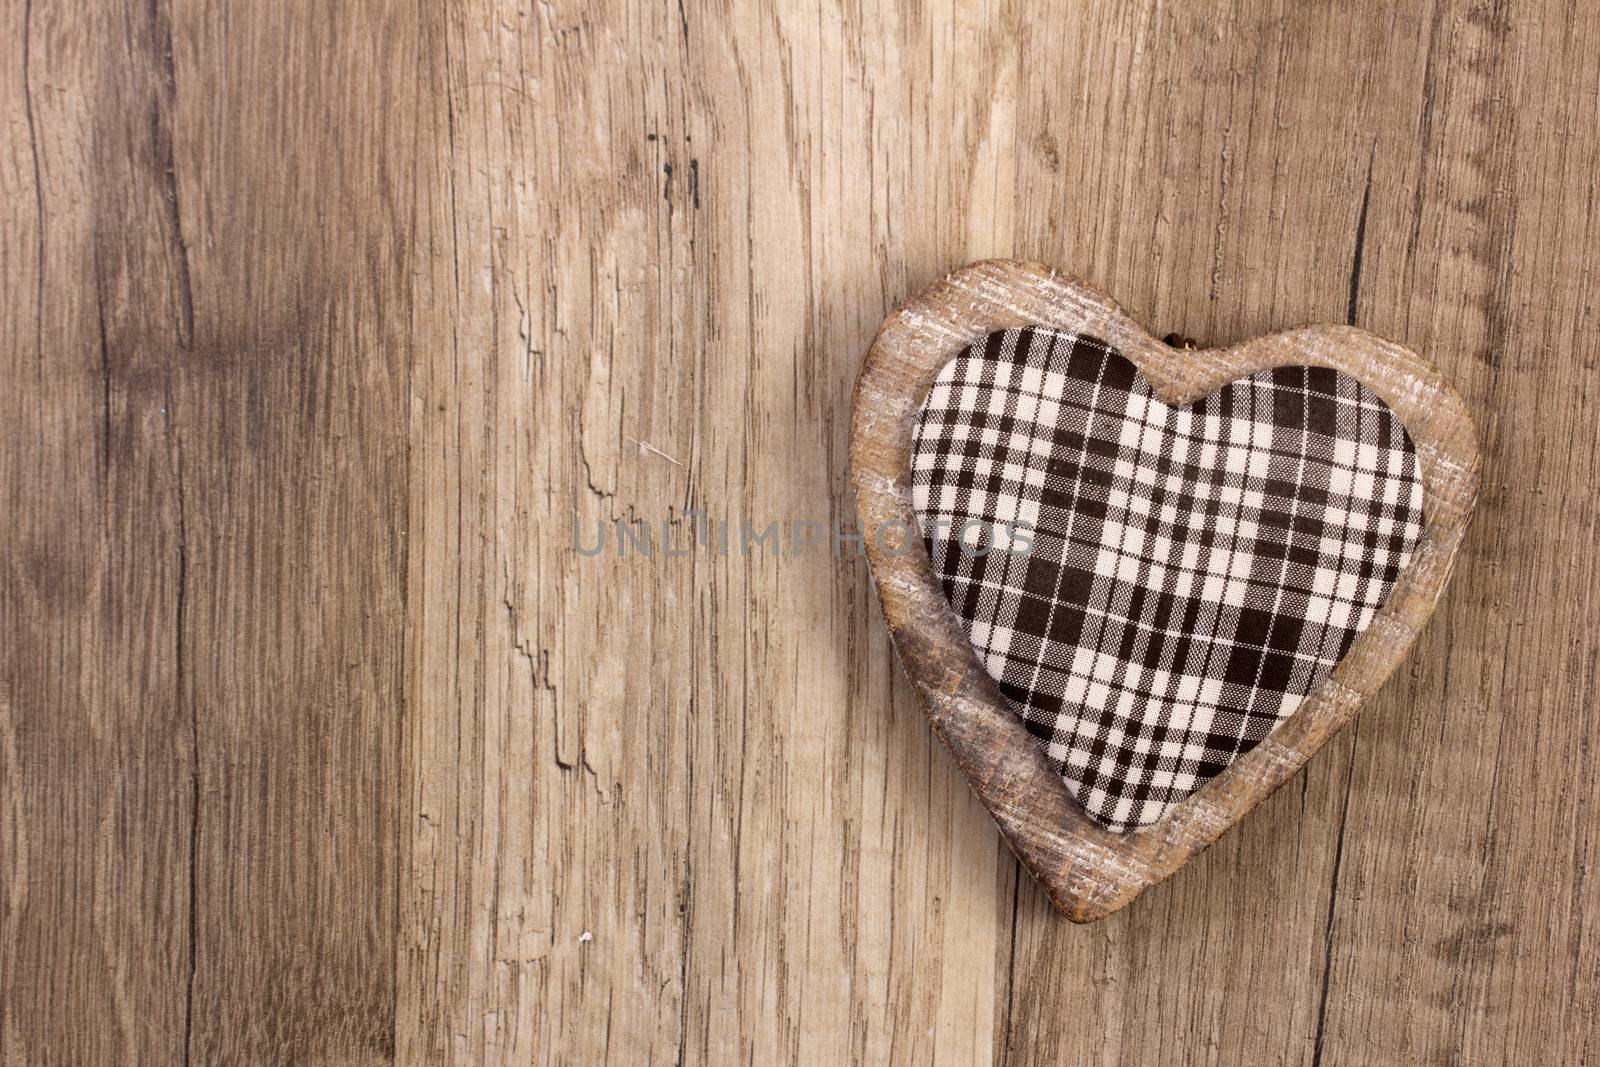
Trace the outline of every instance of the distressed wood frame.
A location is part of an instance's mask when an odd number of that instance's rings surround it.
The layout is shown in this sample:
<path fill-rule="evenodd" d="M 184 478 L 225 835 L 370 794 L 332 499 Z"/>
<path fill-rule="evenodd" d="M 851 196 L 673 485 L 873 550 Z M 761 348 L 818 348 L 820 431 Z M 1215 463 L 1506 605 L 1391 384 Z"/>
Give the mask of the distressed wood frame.
<path fill-rule="evenodd" d="M 896 310 L 878 331 L 856 385 L 852 415 L 851 468 L 861 528 L 886 623 L 929 719 L 1015 852 L 1060 910 L 1076 923 L 1097 920 L 1123 907 L 1208 846 L 1300 769 L 1359 709 L 1396 667 L 1432 612 L 1450 574 L 1478 492 L 1480 461 L 1472 423 L 1460 397 L 1430 362 L 1411 350 L 1353 327 L 1326 324 L 1300 328 L 1213 350 L 1177 350 L 1151 337 L 1109 298 L 1044 266 L 1012 261 L 986 261 L 958 269 Z M 1279 366 L 1308 365 L 1336 368 L 1362 381 L 1395 410 L 1417 447 L 1424 487 L 1424 530 L 1414 552 L 1380 611 L 1328 677 L 1268 737 L 1151 826 L 1124 833 L 1109 832 L 1087 816 L 982 667 L 942 592 L 919 537 L 905 540 L 916 527 L 909 480 L 913 421 L 939 370 L 963 348 L 997 330 L 1027 325 L 1093 335 L 1115 346 L 1146 374 L 1159 398 L 1172 405 L 1189 403 L 1244 375 Z"/>

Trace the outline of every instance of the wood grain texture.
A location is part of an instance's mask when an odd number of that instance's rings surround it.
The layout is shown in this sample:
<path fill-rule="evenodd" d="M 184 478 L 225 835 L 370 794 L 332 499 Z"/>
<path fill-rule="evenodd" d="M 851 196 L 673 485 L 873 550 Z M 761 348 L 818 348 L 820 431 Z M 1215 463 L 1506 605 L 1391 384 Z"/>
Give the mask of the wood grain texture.
<path fill-rule="evenodd" d="M 1478 495 L 1481 462 L 1474 427 L 1460 397 L 1422 355 L 1349 325 L 1312 325 L 1214 349 L 1175 348 L 1150 336 L 1110 298 L 1043 265 L 993 259 L 958 269 L 898 307 L 878 330 L 858 379 L 852 405 L 851 474 L 866 555 L 894 645 L 929 718 L 1022 863 L 1066 916 L 1079 923 L 1103 919 L 1182 866 L 1277 790 L 1354 717 L 1399 664 L 1430 617 L 1448 581 Z M 1133 363 L 1159 400 L 1174 407 L 1192 404 L 1241 378 L 1275 368 L 1325 366 L 1363 383 L 1393 411 L 1415 445 L 1424 498 L 1422 534 L 1382 605 L 1334 668 L 1271 733 L 1151 824 L 1123 834 L 1106 829 L 1085 811 L 975 653 L 919 535 L 912 490 L 915 424 L 942 368 L 998 331 L 1036 326 L 1062 336 L 1093 336 Z"/>
<path fill-rule="evenodd" d="M 222 11 L 199 4 L 99 5 L 97 10 L 41 3 L 7 7 L 5 292 L 4 631 L 8 636 L 0 694 L 7 866 L 0 1054 L 6 1063 L 388 1063 L 393 1061 L 402 711 L 410 339 L 409 207 L 382 198 L 412 181 L 415 16 L 323 12 L 316 4 Z"/>
<path fill-rule="evenodd" d="M 815 1063 L 1444 1064 L 1600 1062 L 1600 716 L 1600 372 L 1593 279 L 1600 264 L 1600 12 L 1571 0 L 1338 5 L 1098 3 L 438 3 L 337 5 L 15 0 L 0 7 L 0 625 L 0 1063 Z M 715 519 L 854 521 L 846 468 L 850 388 L 874 329 L 893 306 L 959 264 L 993 255 L 1048 262 L 1115 295 L 1139 323 L 1220 345 L 1308 321 L 1350 322 L 1427 353 L 1461 392 L 1482 436 L 1484 491 L 1452 585 L 1403 668 L 1297 778 L 1177 875 L 1094 928 L 1071 927 L 1025 876 L 931 732 L 897 666 L 857 553 L 579 557 L 571 522 Z"/>

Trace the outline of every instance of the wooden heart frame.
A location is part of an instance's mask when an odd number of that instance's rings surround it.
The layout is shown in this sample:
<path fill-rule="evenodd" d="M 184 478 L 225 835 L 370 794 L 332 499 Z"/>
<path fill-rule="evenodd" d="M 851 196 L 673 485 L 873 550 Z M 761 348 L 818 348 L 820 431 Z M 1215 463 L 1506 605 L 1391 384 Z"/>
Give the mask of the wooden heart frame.
<path fill-rule="evenodd" d="M 1397 666 L 1432 612 L 1450 574 L 1477 496 L 1480 464 L 1472 422 L 1460 397 L 1430 362 L 1411 350 L 1353 327 L 1318 324 L 1212 350 L 1177 350 L 1147 335 L 1114 301 L 1037 263 L 986 260 L 957 270 L 895 311 L 878 331 L 856 385 L 851 429 L 851 467 L 861 531 L 887 625 L 928 717 L 1018 857 L 1063 912 L 1076 923 L 1097 920 L 1124 906 L 1207 847 L 1301 768 L 1359 709 Z M 914 421 L 940 369 L 964 348 L 997 330 L 1028 325 L 1095 336 L 1117 348 L 1141 370 L 1164 403 L 1188 404 L 1241 377 L 1277 366 L 1331 367 L 1359 379 L 1395 411 L 1416 445 L 1424 488 L 1424 531 L 1385 603 L 1335 668 L 1269 736 L 1153 824 L 1123 834 L 1108 830 L 1089 818 L 983 668 L 947 601 L 916 529 L 909 474 Z"/>

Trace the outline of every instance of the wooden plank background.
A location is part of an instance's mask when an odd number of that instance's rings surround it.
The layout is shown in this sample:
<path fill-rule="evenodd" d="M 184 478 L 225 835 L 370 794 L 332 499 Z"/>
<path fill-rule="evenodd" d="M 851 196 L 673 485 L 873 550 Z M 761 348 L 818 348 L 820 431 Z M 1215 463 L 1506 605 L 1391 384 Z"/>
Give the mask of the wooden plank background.
<path fill-rule="evenodd" d="M 847 1064 L 1600 1064 L 1600 550 L 1600 301 L 1600 10 L 1575 0 L 1170 4 L 546 2 L 381 3 L 7 0 L 0 26 L 0 1063 L 19 1064 Z M 1409 661 L 1358 721 L 1269 803 L 1173 879 L 1104 924 L 1070 927 L 1019 870 L 908 696 L 856 554 L 578 556 L 572 523 L 716 519 L 851 521 L 845 459 L 850 386 L 875 326 L 894 303 L 963 261 L 1000 254 L 1048 261 L 1115 295 L 1148 327 L 1223 342 L 1309 321 L 1352 322 L 1425 350 L 1456 382 L 1480 425 L 1486 489 L 1453 586 Z"/>

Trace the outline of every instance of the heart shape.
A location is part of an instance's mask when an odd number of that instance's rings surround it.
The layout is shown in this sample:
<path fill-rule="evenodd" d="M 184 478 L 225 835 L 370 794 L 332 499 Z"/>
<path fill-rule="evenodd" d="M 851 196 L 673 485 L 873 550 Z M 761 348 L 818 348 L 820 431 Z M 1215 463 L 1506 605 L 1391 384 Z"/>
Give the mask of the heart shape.
<path fill-rule="evenodd" d="M 1326 677 L 1379 610 L 1422 532 L 1422 486 L 1414 446 L 1390 408 L 1353 377 L 1326 367 L 1279 367 L 1239 379 L 1188 407 L 1167 406 L 1128 358 L 1097 339 L 1025 327 L 996 331 L 943 366 L 915 424 L 912 455 L 913 501 L 936 575 L 981 660 L 1082 806 L 1098 823 L 1118 832 L 1150 825 L 1267 736 Z"/>
<path fill-rule="evenodd" d="M 939 738 L 945 743 L 1012 849 L 1054 902 L 1073 921 L 1093 921 L 1125 905 L 1179 868 L 1278 788 L 1351 719 L 1399 663 L 1444 590 L 1477 497 L 1479 461 L 1471 420 L 1458 395 L 1431 364 L 1415 352 L 1350 326 L 1310 326 L 1211 351 L 1178 350 L 1152 338 L 1106 296 L 1040 265 L 996 260 L 961 268 L 908 302 L 885 320 L 857 382 L 851 429 L 851 473 L 864 544 L 887 626 L 905 669 Z M 940 373 L 964 351 L 996 335 L 1032 328 L 1038 337 L 1050 336 L 1051 349 L 1074 338 L 1063 357 L 1070 364 L 1074 349 L 1111 349 L 1137 372 L 1119 371 L 1144 413 L 1129 419 L 1133 401 L 1118 416 L 1121 426 L 1157 425 L 1160 437 L 1175 446 L 1186 417 L 1192 437 L 1197 418 L 1204 422 L 1207 396 L 1245 379 L 1244 389 L 1273 388 L 1278 368 L 1301 368 L 1297 416 L 1289 403 L 1264 420 L 1269 427 L 1328 428 L 1325 414 L 1308 414 L 1307 369 L 1335 372 L 1333 448 L 1347 438 L 1393 453 L 1399 468 L 1385 467 L 1370 575 L 1355 569 L 1357 589 L 1344 588 L 1346 569 L 1336 564 L 1331 595 L 1315 576 L 1324 553 L 1338 563 L 1345 536 L 1315 538 L 1319 563 L 1311 563 L 1309 533 L 1301 526 L 1316 516 L 1291 505 L 1285 536 L 1287 566 L 1311 568 L 1296 572 L 1309 614 L 1310 598 L 1349 600 L 1349 617 L 1330 611 L 1324 637 L 1305 644 L 1304 623 L 1287 666 L 1288 642 L 1261 629 L 1284 615 L 1278 591 L 1294 584 L 1285 580 L 1260 582 L 1274 603 L 1249 600 L 1250 579 L 1242 603 L 1230 603 L 1228 592 L 1207 591 L 1199 570 L 1226 583 L 1237 576 L 1219 557 L 1202 567 L 1198 554 L 1185 558 L 1186 544 L 1165 555 L 1145 552 L 1121 564 L 1120 549 L 1136 542 L 1117 538 L 1085 537 L 1075 550 L 1059 523 L 1063 582 L 1075 572 L 1093 576 L 1076 599 L 1057 590 L 1042 599 L 1084 609 L 1120 606 L 1123 630 L 1135 634 L 1110 657 L 1123 663 L 1153 657 L 1157 671 L 1134 679 L 1146 708 L 1136 717 L 1123 716 L 1122 762 L 1091 737 L 1102 729 L 1106 709 L 1120 707 L 1129 675 L 1076 662 L 1087 639 L 1062 632 L 1050 651 L 1050 622 L 1042 628 L 1041 658 L 1012 634 L 994 646 L 994 612 L 953 612 L 943 577 L 935 570 L 936 543 L 925 552 L 915 495 L 936 490 L 932 479 L 918 487 L 914 461 L 919 421 L 948 402 L 934 396 Z M 1025 504 L 1037 488 L 1042 520 L 1059 504 L 1058 518 L 1094 512 L 1107 485 L 1085 484 L 1097 478 L 1115 485 L 1120 474 L 1153 496 L 1156 483 L 1178 468 L 1140 462 L 1116 466 L 1121 456 L 1121 430 L 1114 436 L 1116 457 L 1086 447 L 1059 449 L 1053 431 L 1042 439 L 1024 432 L 1016 447 L 1042 447 L 1061 463 L 1053 474 L 1045 461 L 1043 484 L 1032 485 L 1028 463 L 1000 463 L 984 454 L 986 427 L 962 446 L 954 478 L 936 487 L 959 493 L 979 483 L 979 461 L 988 460 L 982 477 L 1004 487 L 1011 481 Z M 1149 634 L 1126 620 L 1147 618 L 1143 603 L 1134 611 L 1131 596 L 1164 597 L 1173 572 L 1195 571 L 1201 594 L 1190 598 L 1238 610 L 1221 627 L 1190 625 L 1169 607 L 1155 616 L 1184 622 L 1153 654 Z M 1194 521 L 1179 522 L 1178 510 L 1204 512 L 1214 502 L 1220 517 L 1225 476 L 1213 502 L 1165 497 L 1155 509 L 1129 503 L 1140 493 L 1118 497 L 1140 520 L 1121 524 L 1143 534 L 1184 531 L 1187 542 Z M 1209 750 L 1217 713 L 1243 716 L 1242 724 L 1230 718 L 1214 755 L 1209 752 L 1181 767 L 1182 740 L 1174 754 L 1169 729 L 1174 711 L 1191 727 L 1214 705 L 1203 725 Z M 1229 682 L 1223 666 L 1221 689 L 1203 687 L 1215 672 L 1187 651 L 1199 644 L 1260 651 L 1257 678 L 1245 683 L 1251 662 L 1247 654 Z M 1339 432 L 1338 404 L 1395 419 L 1380 438 Z M 1264 476 L 1251 472 L 1245 448 L 1240 508 L 1252 477 L 1264 477 L 1260 505 L 1300 498 L 1275 483 L 1305 483 L 1304 477 L 1281 479 L 1270 462 Z M 1007 661 L 1050 663 L 1071 650 L 1048 686 L 1007 682 Z M 977 644 L 1000 647 L 995 674 L 1021 699 L 1016 704 L 985 668 L 967 634 L 975 619 L 990 627 Z M 999 581 L 977 583 L 975 603 L 1028 594 L 1025 576 L 1018 591 L 1002 569 Z M 923 495 L 925 514 L 959 509 L 983 516 L 1001 513 L 941 496 Z M 1276 534 L 1262 534 L 1260 520 L 1248 540 L 1265 548 L 1250 554 L 1268 559 Z M 1072 785 L 1059 772 L 1109 769 L 1112 774 Z M 998 548 L 1017 547 L 1020 530 L 990 528 Z M 1414 491 L 1400 491 L 1421 479 L 1420 536 L 1413 531 Z M 976 449 L 970 476 L 961 475 L 966 449 Z M 1351 509 L 1373 495 L 1342 493 Z M 1110 540 L 1107 574 L 1098 574 L 1100 554 Z M 1037 426 L 1056 427 L 1059 418 L 1033 420 Z M 994 425 L 989 447 L 998 446 L 1001 426 Z M 1102 635 L 1086 643 L 1103 655 Z M 1007 450 L 1012 448 L 1015 422 L 1007 428 Z M 1059 702 L 1032 703 L 1059 691 Z M 1096 474 L 1072 473 L 1074 461 Z M 1124 805 L 1124 786 L 1131 782 L 1132 799 Z M 1051 743 L 1063 734 L 1052 763 Z"/>

